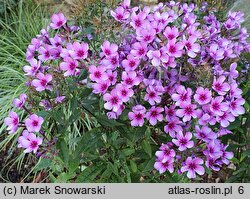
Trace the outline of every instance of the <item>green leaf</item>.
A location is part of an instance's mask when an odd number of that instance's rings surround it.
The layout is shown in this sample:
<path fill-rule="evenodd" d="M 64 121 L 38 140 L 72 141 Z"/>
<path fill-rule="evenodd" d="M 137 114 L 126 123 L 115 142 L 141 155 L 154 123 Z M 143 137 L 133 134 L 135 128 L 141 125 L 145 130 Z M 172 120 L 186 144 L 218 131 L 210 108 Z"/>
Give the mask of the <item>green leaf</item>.
<path fill-rule="evenodd" d="M 125 156 L 129 156 L 135 153 L 135 150 L 132 148 L 128 148 L 124 149 L 121 151 Z"/>
<path fill-rule="evenodd" d="M 40 159 L 40 160 L 34 170 L 35 172 L 36 170 L 36 172 L 41 170 L 46 169 L 51 166 L 52 161 L 49 159 L 47 159 L 43 158 L 45 159 Z"/>
<path fill-rule="evenodd" d="M 145 140 L 143 140 L 142 145 L 143 150 L 151 157 L 152 157 L 152 151 L 151 146 L 149 142 Z"/>
<path fill-rule="evenodd" d="M 62 159 L 64 162 L 67 168 L 68 165 L 69 159 L 69 151 L 68 147 L 66 143 L 63 139 L 61 139 L 58 141 L 58 145 L 59 151 L 60 149 L 59 155 Z"/>
<path fill-rule="evenodd" d="M 131 171 L 135 173 L 137 172 L 137 167 L 136 163 L 132 160 L 130 160 L 130 163 Z"/>

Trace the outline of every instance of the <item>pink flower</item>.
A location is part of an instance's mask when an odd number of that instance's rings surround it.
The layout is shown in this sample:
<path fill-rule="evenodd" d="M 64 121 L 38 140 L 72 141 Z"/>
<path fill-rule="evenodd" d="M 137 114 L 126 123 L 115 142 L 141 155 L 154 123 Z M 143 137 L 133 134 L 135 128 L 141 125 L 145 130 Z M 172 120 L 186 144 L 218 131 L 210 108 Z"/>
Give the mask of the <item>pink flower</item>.
<path fill-rule="evenodd" d="M 45 120 L 41 117 L 36 115 L 37 114 L 33 114 L 29 116 L 25 121 L 25 125 L 28 131 L 31 132 L 39 132 L 44 121 Z"/>
<path fill-rule="evenodd" d="M 166 133 L 170 133 L 168 134 L 173 138 L 177 137 L 176 136 L 175 133 L 182 132 L 183 129 L 182 128 L 180 125 L 181 123 L 179 119 L 177 118 L 174 119 L 169 121 L 168 122 L 166 126 L 165 124 L 164 130 Z"/>
<path fill-rule="evenodd" d="M 127 86 L 122 84 L 117 84 L 115 88 L 117 92 L 118 97 L 123 101 L 121 102 L 128 102 L 131 97 L 133 96 L 134 92 L 134 91 Z"/>
<path fill-rule="evenodd" d="M 194 134 L 197 139 L 200 139 L 204 141 L 205 142 L 210 142 L 212 140 L 217 138 L 216 134 L 213 132 L 212 131 L 209 127 L 205 126 L 201 126 L 203 127 L 201 128 L 197 125 L 196 124 L 195 129 L 196 133 Z"/>
<path fill-rule="evenodd" d="M 200 175 L 203 175 L 205 172 L 205 170 L 203 166 L 200 165 L 204 163 L 204 161 L 200 158 L 195 158 L 189 157 L 186 159 L 185 166 L 181 167 L 181 172 L 185 172 L 188 171 L 187 173 L 187 177 L 191 179 L 191 178 L 195 178 L 196 177 L 196 173 Z"/>
<path fill-rule="evenodd" d="M 155 38 L 156 33 L 155 29 L 152 29 L 150 24 L 146 24 L 148 25 L 145 25 L 145 28 L 141 28 L 137 29 L 136 33 L 137 35 L 137 37 L 136 37 L 138 41 L 142 42 L 151 43 Z"/>
<path fill-rule="evenodd" d="M 135 85 L 140 85 L 138 84 L 142 81 L 137 77 L 137 73 L 135 71 L 131 71 L 127 72 L 123 71 L 122 74 L 122 78 L 123 82 L 121 82 L 129 87 L 133 87 Z"/>
<path fill-rule="evenodd" d="M 230 84 L 230 92 L 229 90 L 230 97 L 235 98 L 242 98 L 242 95 L 241 97 L 242 93 L 242 90 L 238 88 L 238 84 L 234 81 Z"/>
<path fill-rule="evenodd" d="M 184 122 L 190 121 L 192 117 L 195 118 L 197 117 L 195 109 L 196 107 L 196 105 L 190 104 L 186 104 L 182 106 L 182 108 L 177 110 L 176 113 L 177 116 L 183 119 L 183 123 Z"/>
<path fill-rule="evenodd" d="M 179 35 L 178 27 L 177 29 L 175 26 L 171 27 L 167 26 L 164 32 L 163 33 L 165 37 L 169 40 L 175 40 Z"/>
<path fill-rule="evenodd" d="M 29 133 L 29 132 L 25 130 L 24 132 L 23 130 L 22 137 L 21 135 L 18 139 L 18 147 L 21 148 L 25 148 L 24 153 L 29 153 L 33 151 L 35 153 L 36 153 L 39 147 L 42 143 L 42 139 L 39 137 L 35 137 L 37 136 L 33 133 Z"/>
<path fill-rule="evenodd" d="M 238 71 L 236 70 L 237 66 L 237 63 L 232 63 L 230 66 L 230 71 L 229 75 L 232 79 L 236 79 L 238 76 Z"/>
<path fill-rule="evenodd" d="M 192 141 L 190 141 L 192 137 L 192 133 L 190 132 L 186 132 L 184 136 L 182 131 L 180 131 L 176 133 L 176 138 L 178 139 L 172 139 L 172 141 L 175 145 L 179 147 L 178 149 L 181 151 L 183 151 L 187 149 L 188 148 L 192 148 L 194 146 L 194 142 Z"/>
<path fill-rule="evenodd" d="M 90 68 L 89 69 L 90 75 L 89 76 L 92 81 L 97 81 L 95 82 L 104 81 L 108 79 L 108 76 L 107 76 L 105 67 L 100 66 L 98 67 L 97 67 L 93 65 L 92 65 L 88 67 Z"/>
<path fill-rule="evenodd" d="M 185 87 L 181 85 L 182 86 L 178 86 L 176 90 L 177 93 L 172 94 L 171 96 L 174 101 L 176 101 L 176 106 L 179 106 L 185 104 L 189 104 L 191 103 L 191 99 L 192 91 L 190 88 L 185 89 Z"/>
<path fill-rule="evenodd" d="M 210 90 L 206 88 L 205 89 L 202 87 L 198 87 L 196 91 L 196 94 L 194 96 L 195 101 L 199 103 L 201 105 L 203 105 L 209 103 L 211 101 L 211 97 L 212 95 Z"/>
<path fill-rule="evenodd" d="M 222 60 L 224 57 L 224 49 L 219 47 L 218 44 L 211 44 L 209 50 L 210 56 L 217 61 Z"/>
<path fill-rule="evenodd" d="M 144 121 L 146 110 L 144 106 L 141 105 L 137 105 L 133 107 L 132 112 L 130 112 L 129 111 L 128 116 L 131 121 L 131 126 L 138 126 L 142 127 L 144 123 Z"/>
<path fill-rule="evenodd" d="M 97 94 L 101 93 L 99 94 L 105 94 L 111 84 L 110 81 L 106 80 L 100 80 L 102 81 L 98 81 L 98 83 L 93 84 L 93 93 Z"/>
<path fill-rule="evenodd" d="M 155 163 L 154 166 L 155 169 L 159 171 L 160 174 L 164 173 L 167 169 L 170 173 L 173 173 L 174 171 L 174 159 L 171 157 L 168 157 L 164 158 L 158 158 Z"/>
<path fill-rule="evenodd" d="M 192 58 L 195 58 L 196 57 L 198 52 L 199 52 L 201 47 L 200 46 L 198 43 L 194 43 L 198 40 L 196 39 L 198 38 L 190 36 L 188 40 L 187 41 L 185 37 L 184 36 L 183 43 L 184 44 L 187 51 L 188 56 Z"/>
<path fill-rule="evenodd" d="M 131 15 L 131 20 L 130 24 L 133 28 L 138 29 L 136 28 L 141 28 L 143 25 L 143 23 L 145 19 L 147 16 L 148 15 L 144 12 L 141 12 L 136 15 L 135 13 L 133 13 Z"/>
<path fill-rule="evenodd" d="M 9 113 L 9 117 L 5 118 L 4 120 L 5 126 L 6 124 L 8 126 L 7 130 L 9 131 L 9 134 L 12 134 L 16 132 L 18 128 L 19 122 L 19 117 L 15 112 L 11 111 Z"/>
<path fill-rule="evenodd" d="M 106 71 L 108 78 L 109 82 L 110 80 L 111 85 L 115 85 L 117 81 L 117 71 L 108 70 Z"/>
<path fill-rule="evenodd" d="M 25 103 L 27 98 L 27 95 L 23 93 L 19 95 L 21 96 L 19 98 L 15 98 L 13 101 L 13 105 L 18 109 L 21 109 Z"/>
<path fill-rule="evenodd" d="M 165 110 L 161 107 L 157 107 L 153 106 L 146 114 L 146 118 L 148 119 L 150 124 L 154 126 L 155 124 L 156 126 L 157 121 L 162 121 L 163 119 L 163 115 L 161 113 Z"/>
<path fill-rule="evenodd" d="M 175 105 L 171 105 L 169 108 L 165 106 L 165 111 L 166 119 L 167 121 L 172 120 L 178 117 L 176 117 L 176 112 L 175 108 L 176 106 Z"/>
<path fill-rule="evenodd" d="M 104 104 L 104 108 L 108 110 L 114 110 L 112 111 L 117 112 L 120 107 L 121 104 L 122 106 L 122 101 L 118 95 L 117 94 L 117 90 L 115 89 L 113 89 L 110 94 L 108 93 L 104 94 L 103 98 L 106 103 Z"/>
<path fill-rule="evenodd" d="M 102 50 L 101 57 L 103 56 L 107 56 L 107 57 L 111 56 L 115 56 L 117 54 L 118 46 L 115 44 L 110 44 L 110 43 L 109 41 L 105 41 L 102 45 L 101 48 Z"/>
<path fill-rule="evenodd" d="M 26 74 L 24 75 L 31 76 L 35 76 L 40 67 L 41 63 L 41 62 L 36 60 L 36 59 L 33 58 L 29 61 L 30 65 L 30 66 L 27 65 L 23 67 L 24 72 L 26 72 Z"/>
<path fill-rule="evenodd" d="M 228 110 L 228 106 L 225 102 L 221 102 L 225 99 L 221 96 L 219 96 L 217 97 L 213 99 L 212 99 L 210 108 L 211 112 L 213 112 L 215 115 L 222 116 L 224 112 Z"/>
<path fill-rule="evenodd" d="M 51 28 L 53 29 L 57 29 L 61 28 L 65 23 L 66 25 L 67 20 L 63 13 L 56 13 L 58 14 L 53 14 L 51 18 L 51 22 L 52 22 L 50 25 Z"/>
<path fill-rule="evenodd" d="M 101 61 L 102 66 L 105 66 L 107 70 L 108 69 L 112 69 L 113 70 L 117 68 L 119 64 L 119 59 L 118 61 L 119 56 L 117 55 L 114 55 L 110 56 L 106 58 Z"/>
<path fill-rule="evenodd" d="M 66 96 L 57 96 L 55 99 L 55 103 L 58 104 L 62 103 L 64 101 L 65 97 Z"/>
<path fill-rule="evenodd" d="M 138 66 L 140 62 L 139 59 L 131 55 L 128 55 L 126 60 L 125 58 L 122 62 L 122 66 L 124 67 L 125 71 L 134 71 Z"/>
<path fill-rule="evenodd" d="M 169 58 L 163 51 L 166 49 L 162 49 L 158 50 L 154 50 L 156 51 L 149 50 L 147 54 L 148 58 L 151 59 L 151 62 L 153 66 L 159 66 L 161 63 L 161 61 L 165 63 L 168 62 L 168 58 Z"/>
<path fill-rule="evenodd" d="M 228 92 L 230 89 L 230 87 L 228 83 L 224 83 L 224 82 L 226 78 L 225 76 L 220 76 L 216 81 L 216 78 L 214 78 L 213 84 L 212 88 L 220 95 L 225 95 L 227 91 Z"/>
<path fill-rule="evenodd" d="M 167 144 L 162 144 L 160 148 L 160 151 L 156 151 L 156 152 L 155 154 L 158 159 L 161 159 L 169 157 L 175 157 L 176 154 L 174 150 L 170 148 L 171 147 Z"/>
<path fill-rule="evenodd" d="M 73 49 L 68 51 L 70 52 L 69 53 L 73 59 L 79 59 L 77 60 L 86 59 L 88 55 L 88 53 L 89 47 L 87 43 L 83 43 L 75 42 L 73 44 Z"/>
<path fill-rule="evenodd" d="M 52 80 L 52 75 L 48 74 L 39 73 L 35 76 L 39 79 L 35 79 L 32 81 L 32 85 L 36 88 L 35 89 L 40 92 L 45 90 L 48 89 L 46 90 L 51 90 L 51 85 L 49 85 L 49 82 L 53 81 Z"/>
<path fill-rule="evenodd" d="M 148 43 L 142 42 L 137 42 L 133 44 L 133 47 L 130 53 L 134 56 L 140 58 L 146 55 L 147 51 L 148 51 L 147 44 Z"/>
<path fill-rule="evenodd" d="M 177 58 L 181 57 L 183 53 L 183 49 L 184 45 L 180 42 L 175 43 L 177 42 L 174 40 L 169 40 L 166 47 L 166 51 L 168 55 L 173 57 Z"/>
<path fill-rule="evenodd" d="M 129 16 L 129 12 L 126 11 L 123 7 L 119 6 L 115 11 L 116 12 L 112 11 L 111 10 L 111 15 L 118 21 L 122 21 L 128 18 Z"/>
<path fill-rule="evenodd" d="M 217 121 L 222 125 L 220 126 L 225 127 L 229 126 L 230 122 L 232 122 L 236 119 L 235 118 L 231 112 L 227 111 L 222 114 L 224 115 L 218 116 L 217 117 Z"/>
<path fill-rule="evenodd" d="M 70 76 L 71 76 L 75 75 L 77 71 L 78 61 L 73 59 L 69 57 L 67 58 L 65 58 L 63 63 L 62 61 L 60 64 L 60 69 L 63 71 L 65 71 L 64 74 L 65 77 Z"/>
<path fill-rule="evenodd" d="M 243 98 L 239 98 L 235 100 L 234 100 L 229 103 L 230 112 L 236 117 L 245 113 L 245 110 L 243 106 L 241 106 L 245 104 L 245 100 Z"/>
<path fill-rule="evenodd" d="M 161 93 L 158 93 L 154 87 L 150 86 L 148 86 L 146 92 L 147 90 L 147 93 L 144 98 L 144 100 L 149 102 L 151 106 L 152 105 L 156 105 L 154 104 L 159 103 L 161 102 L 161 97 L 158 95 L 161 95 Z"/>

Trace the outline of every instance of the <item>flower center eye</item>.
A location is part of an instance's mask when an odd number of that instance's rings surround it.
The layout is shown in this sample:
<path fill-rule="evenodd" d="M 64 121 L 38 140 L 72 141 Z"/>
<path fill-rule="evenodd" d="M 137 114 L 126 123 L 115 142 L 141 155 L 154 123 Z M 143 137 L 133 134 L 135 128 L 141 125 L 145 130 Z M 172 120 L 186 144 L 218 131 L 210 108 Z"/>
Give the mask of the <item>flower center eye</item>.
<path fill-rule="evenodd" d="M 71 62 L 69 65 L 70 70 L 74 70 L 76 67 L 75 63 Z"/>
<path fill-rule="evenodd" d="M 169 47 L 169 52 L 172 53 L 176 53 L 176 47 L 172 45 Z"/>
<path fill-rule="evenodd" d="M 154 110 L 151 112 L 151 116 L 153 117 L 156 117 L 158 114 L 158 112 Z"/>
<path fill-rule="evenodd" d="M 42 79 L 40 82 L 42 86 L 46 86 L 47 82 L 45 79 Z"/>
<path fill-rule="evenodd" d="M 132 85 L 133 84 L 133 80 L 131 78 L 127 78 L 125 82 L 127 83 L 125 84 Z"/>
<path fill-rule="evenodd" d="M 126 90 L 122 90 L 121 93 L 123 96 L 127 96 L 127 92 L 128 93 Z"/>
<path fill-rule="evenodd" d="M 156 96 L 155 92 L 150 92 L 149 95 L 150 98 L 154 98 Z"/>
<path fill-rule="evenodd" d="M 186 46 L 189 51 L 192 47 L 191 43 L 187 42 L 186 45 Z"/>
<path fill-rule="evenodd" d="M 181 140 L 179 141 L 181 145 L 186 145 L 187 143 L 187 142 L 186 138 L 181 138 L 183 139 L 179 139 Z"/>
<path fill-rule="evenodd" d="M 79 50 L 77 53 L 78 58 L 79 57 L 83 57 L 85 54 L 86 53 L 82 50 Z"/>
<path fill-rule="evenodd" d="M 118 97 L 114 96 L 116 97 L 114 97 L 111 99 L 111 103 L 115 105 L 116 104 L 118 103 Z"/>
<path fill-rule="evenodd" d="M 212 105 L 212 108 L 215 110 L 219 110 L 220 108 L 220 106 L 218 102 L 214 102 Z"/>
<path fill-rule="evenodd" d="M 194 163 L 190 163 L 189 165 L 189 169 L 193 170 L 196 169 L 196 165 Z"/>
<path fill-rule="evenodd" d="M 193 109 L 190 107 L 186 107 L 185 109 L 185 113 L 189 115 L 193 113 Z"/>
<path fill-rule="evenodd" d="M 206 100 L 206 95 L 205 94 L 201 94 L 199 98 L 199 99 L 203 101 Z"/>
<path fill-rule="evenodd" d="M 108 49 L 104 49 L 106 50 L 104 51 L 106 55 L 110 55 L 111 53 L 112 52 Z"/>
<path fill-rule="evenodd" d="M 37 141 L 33 141 L 30 143 L 30 147 L 33 149 L 37 147 L 38 145 Z"/>
<path fill-rule="evenodd" d="M 146 51 L 142 48 L 140 49 L 139 50 L 139 55 L 143 55 L 145 52 Z"/>
<path fill-rule="evenodd" d="M 96 78 L 100 78 L 101 76 L 101 75 L 100 71 L 96 71 L 94 74 L 94 75 Z"/>
<path fill-rule="evenodd" d="M 35 119 L 32 123 L 32 125 L 36 127 L 37 125 L 38 127 L 38 121 L 36 120 Z"/>
<path fill-rule="evenodd" d="M 118 64 L 117 63 L 117 61 L 116 57 L 114 57 L 111 59 L 111 63 L 114 65 Z"/>
<path fill-rule="evenodd" d="M 123 15 L 122 14 L 118 14 L 117 17 L 118 20 L 122 20 L 123 19 Z"/>
<path fill-rule="evenodd" d="M 221 90 L 222 89 L 222 85 L 220 83 L 216 83 L 215 86 L 216 91 L 217 90 Z"/>
<path fill-rule="evenodd" d="M 58 26 L 62 26 L 63 22 L 61 21 L 59 21 L 55 24 Z"/>
<path fill-rule="evenodd" d="M 141 113 L 136 114 L 135 116 L 137 120 L 141 120 L 143 117 Z"/>
<path fill-rule="evenodd" d="M 140 20 L 138 19 L 136 20 L 135 21 L 135 25 L 138 27 L 140 27 L 142 24 Z"/>

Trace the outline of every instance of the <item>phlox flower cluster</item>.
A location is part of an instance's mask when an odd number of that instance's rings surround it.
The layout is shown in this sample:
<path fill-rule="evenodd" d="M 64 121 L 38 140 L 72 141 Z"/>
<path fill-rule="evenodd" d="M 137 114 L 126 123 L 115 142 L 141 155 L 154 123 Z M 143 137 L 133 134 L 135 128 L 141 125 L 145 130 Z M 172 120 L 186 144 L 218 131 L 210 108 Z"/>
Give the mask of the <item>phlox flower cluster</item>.
<path fill-rule="evenodd" d="M 45 121 L 41 116 L 33 113 L 33 109 L 35 111 L 39 109 L 50 110 L 67 100 L 64 94 L 65 86 L 64 82 L 66 77 L 78 77 L 81 69 L 85 67 L 89 53 L 89 47 L 87 43 L 82 41 L 84 38 L 79 27 L 68 25 L 66 17 L 61 13 L 52 14 L 50 25 L 46 29 L 42 29 L 40 34 L 35 39 L 34 37 L 27 49 L 26 58 L 28 65 L 24 66 L 23 69 L 28 79 L 26 83 L 29 89 L 28 94 L 21 94 L 19 98 L 13 100 L 14 107 L 18 109 L 24 109 L 28 115 L 27 118 L 22 121 L 21 120 L 16 112 L 12 111 L 8 114 L 10 115 L 4 121 L 10 134 L 16 133 L 18 129 L 21 129 L 22 133 L 18 139 L 18 147 L 23 148 L 25 153 L 35 152 L 39 156 L 43 154 L 55 143 L 56 139 L 46 137 L 46 134 L 43 130 L 42 126 Z M 33 97 L 38 97 L 39 101 L 38 104 L 34 104 Z M 43 149 L 38 147 L 43 144 L 44 144 Z"/>
<path fill-rule="evenodd" d="M 187 173 L 187 178 L 194 178 L 205 173 L 205 167 L 212 170 L 219 171 L 224 164 L 228 165 L 234 153 L 226 151 L 227 145 L 220 141 L 220 137 L 233 132 L 226 129 L 237 117 L 245 112 L 243 105 L 245 101 L 242 97 L 242 92 L 237 83 L 238 74 L 236 61 L 242 52 L 250 52 L 250 46 L 246 39 L 248 35 L 246 29 L 240 25 L 244 20 L 244 15 L 239 12 L 229 12 L 226 20 L 222 22 L 217 19 L 214 13 L 206 14 L 206 7 L 199 9 L 195 4 L 177 3 L 173 1 L 165 4 L 161 3 L 153 8 L 147 7 L 138 7 L 130 8 L 130 0 L 125 0 L 118 8 L 111 12 L 115 20 L 122 24 L 121 38 L 119 45 L 106 40 L 102 45 L 99 64 L 89 66 L 90 79 L 92 83 L 93 92 L 102 96 L 104 101 L 104 107 L 107 111 L 108 118 L 116 119 L 128 109 L 128 119 L 132 126 L 138 126 L 149 125 L 162 130 L 172 141 L 164 143 L 156 153 L 156 161 L 154 166 L 160 173 L 169 172 Z M 201 78 L 204 73 L 206 78 Z"/>

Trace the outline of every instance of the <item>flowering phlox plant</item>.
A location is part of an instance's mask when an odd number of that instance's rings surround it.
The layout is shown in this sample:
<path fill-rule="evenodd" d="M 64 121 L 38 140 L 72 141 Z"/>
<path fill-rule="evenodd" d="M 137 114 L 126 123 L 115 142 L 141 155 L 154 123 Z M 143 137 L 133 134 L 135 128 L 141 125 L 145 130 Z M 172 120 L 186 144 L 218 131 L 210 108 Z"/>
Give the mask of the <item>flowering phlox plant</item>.
<path fill-rule="evenodd" d="M 248 36 L 247 31 L 241 24 L 244 20 L 244 14 L 240 12 L 229 12 L 225 21 L 219 21 L 211 11 L 208 15 L 205 8 L 200 9 L 194 4 L 178 3 L 171 1 L 165 4 L 161 3 L 154 7 L 130 7 L 130 1 L 126 0 L 110 14 L 123 26 L 119 37 L 120 41 L 116 44 L 109 41 L 104 41 L 101 47 L 100 60 L 98 64 L 89 67 L 90 79 L 93 83 L 93 92 L 103 97 L 108 119 L 119 119 L 122 114 L 126 114 L 131 126 L 135 127 L 150 126 L 156 131 L 166 135 L 166 143 L 162 143 L 156 154 L 155 169 L 162 173 L 167 171 L 171 173 L 175 171 L 179 174 L 185 173 L 189 179 L 205 173 L 205 168 L 219 172 L 223 165 L 228 165 L 234 154 L 226 150 L 228 145 L 220 140 L 222 136 L 233 133 L 226 128 L 240 115 L 245 113 L 244 106 L 245 101 L 242 97 L 242 90 L 238 87 L 237 78 L 239 74 L 237 70 L 237 61 L 242 52 L 249 52 L 250 46 L 246 40 Z"/>

